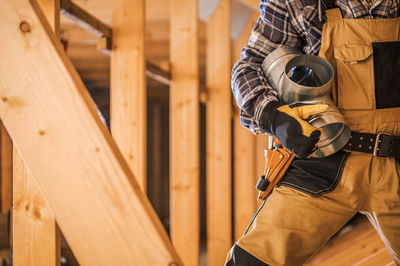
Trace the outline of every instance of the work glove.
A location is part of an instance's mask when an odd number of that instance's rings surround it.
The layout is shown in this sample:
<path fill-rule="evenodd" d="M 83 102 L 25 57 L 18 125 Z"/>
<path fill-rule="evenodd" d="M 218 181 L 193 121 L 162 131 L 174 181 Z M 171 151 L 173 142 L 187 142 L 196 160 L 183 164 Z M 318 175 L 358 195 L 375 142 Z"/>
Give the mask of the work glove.
<path fill-rule="evenodd" d="M 313 116 L 324 112 L 329 109 L 329 105 L 325 104 L 303 104 L 299 103 L 288 105 L 283 105 L 279 106 L 278 102 L 272 110 L 270 105 L 269 108 L 264 108 L 263 112 L 260 117 L 260 121 L 259 125 L 262 130 L 273 135 L 289 150 L 294 153 L 297 158 L 306 158 L 317 149 L 316 145 L 322 132 L 322 129 L 314 127 L 305 120 Z"/>

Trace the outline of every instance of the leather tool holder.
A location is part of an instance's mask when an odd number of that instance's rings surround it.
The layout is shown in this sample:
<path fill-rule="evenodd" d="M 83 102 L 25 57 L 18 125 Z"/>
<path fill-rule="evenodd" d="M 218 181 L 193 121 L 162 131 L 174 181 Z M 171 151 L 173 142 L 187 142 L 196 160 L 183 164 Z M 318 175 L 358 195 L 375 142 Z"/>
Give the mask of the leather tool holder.
<path fill-rule="evenodd" d="M 288 150 L 284 147 L 277 141 L 274 147 L 270 149 L 266 149 L 266 166 L 264 171 L 264 175 L 260 177 L 259 181 L 257 183 L 256 187 L 260 192 L 258 198 L 263 200 L 271 193 L 273 189 L 283 177 L 295 156 Z"/>

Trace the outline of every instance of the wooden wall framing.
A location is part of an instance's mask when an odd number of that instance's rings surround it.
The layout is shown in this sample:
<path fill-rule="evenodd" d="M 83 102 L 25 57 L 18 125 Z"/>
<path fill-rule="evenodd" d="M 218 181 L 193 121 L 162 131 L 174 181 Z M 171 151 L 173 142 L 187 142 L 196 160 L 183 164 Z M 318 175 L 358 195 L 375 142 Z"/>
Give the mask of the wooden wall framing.
<path fill-rule="evenodd" d="M 0 23 L 2 27 L 0 34 L 0 53 L 3 63 L 0 67 L 0 116 L 23 158 L 34 175 L 39 186 L 54 212 L 58 223 L 80 264 L 85 265 L 128 265 L 134 262 L 141 265 L 181 263 L 169 241 L 168 237 L 150 204 L 140 188 L 117 146 L 99 117 L 94 103 L 72 65 L 66 56 L 58 39 L 54 36 L 36 1 L 25 0 L 15 1 L 0 0 Z"/>
<path fill-rule="evenodd" d="M 232 111 L 230 82 L 231 64 L 231 0 L 220 0 L 216 9 L 209 19 L 207 26 L 207 42 L 206 75 L 207 98 L 206 107 L 206 126 L 207 182 L 206 180 L 207 188 L 207 249 L 208 265 L 223 265 L 227 253 L 232 245 L 231 229 L 232 229 L 231 215 L 232 201 L 231 195 L 232 177 L 232 144 L 231 139 L 232 129 Z"/>
<path fill-rule="evenodd" d="M 171 205 L 171 237 L 174 245 L 186 265 L 194 266 L 199 264 L 199 173 L 200 169 L 199 164 L 199 131 L 199 74 L 198 11 L 198 0 L 171 0 L 170 5 L 170 53 L 172 81 L 170 88 L 170 181 L 171 191 L 170 195 Z"/>
<path fill-rule="evenodd" d="M 146 192 L 146 130 L 146 67 L 144 42 L 145 34 L 145 0 L 115 0 L 113 3 L 112 22 L 113 30 L 113 46 L 111 58 L 111 131 L 114 138 L 118 144 L 128 163 L 135 175 L 140 186 Z"/>
<path fill-rule="evenodd" d="M 235 108 L 234 121 L 234 192 L 234 239 L 235 241 L 242 236 L 257 208 L 257 197 L 258 191 L 254 188 L 258 178 L 262 174 L 263 168 L 260 170 L 258 166 L 264 167 L 264 146 L 258 148 L 257 138 L 266 139 L 265 135 L 260 136 L 256 136 L 247 129 L 241 125 L 238 107 Z M 252 28 L 259 15 L 256 10 L 250 17 L 240 35 L 233 43 L 233 51 L 232 56 L 233 64 L 237 62 L 240 58 L 240 50 L 248 43 Z"/>

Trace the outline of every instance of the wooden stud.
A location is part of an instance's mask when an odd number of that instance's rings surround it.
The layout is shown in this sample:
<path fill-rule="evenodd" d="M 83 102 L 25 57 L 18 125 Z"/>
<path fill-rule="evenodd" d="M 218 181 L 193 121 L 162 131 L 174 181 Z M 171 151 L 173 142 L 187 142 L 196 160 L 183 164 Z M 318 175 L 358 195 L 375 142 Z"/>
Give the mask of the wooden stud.
<path fill-rule="evenodd" d="M 113 3 L 113 15 L 112 19 L 113 33 L 113 47 L 111 59 L 111 131 L 113 136 L 125 157 L 143 191 L 146 191 L 146 118 L 146 101 L 145 50 L 144 44 L 145 30 L 145 0 L 115 0 Z"/>
<path fill-rule="evenodd" d="M 230 82 L 231 70 L 231 0 L 221 0 L 218 5 L 213 15 L 210 16 L 207 27 L 207 47 L 206 70 L 206 79 L 207 95 L 206 114 L 207 166 L 207 194 L 207 249 L 208 265 L 223 265 L 226 258 L 226 255 L 232 245 L 231 228 L 232 228 L 231 217 L 231 209 L 232 205 L 231 192 L 232 177 L 231 166 L 232 161 L 231 136 L 231 123 L 232 111 Z"/>
<path fill-rule="evenodd" d="M 234 211 L 234 240 L 236 240 L 242 236 L 256 210 L 257 204 L 257 196 L 258 192 L 255 187 L 258 177 L 263 173 L 257 170 L 257 158 L 264 155 L 262 149 L 256 149 L 256 136 L 243 126 L 240 123 L 239 109 L 235 103 L 234 128 Z M 232 60 L 235 64 L 240 58 L 241 50 L 247 43 L 251 34 L 252 28 L 258 16 L 258 12 L 255 11 L 249 19 L 238 38 L 233 42 L 232 53 Z M 261 152 L 261 155 L 257 154 Z"/>
<path fill-rule="evenodd" d="M 172 72 L 172 80 L 170 90 L 170 157 L 171 217 L 171 237 L 174 245 L 181 256 L 185 265 L 199 265 L 199 174 L 200 170 L 199 165 L 199 131 L 199 75 L 198 68 L 199 64 L 198 23 L 198 0 L 171 0 L 170 5 L 171 26 L 170 31 L 170 56 Z"/>
<path fill-rule="evenodd" d="M 138 265 L 166 265 L 170 263 L 181 264 L 162 225 L 148 200 L 141 190 L 117 145 L 98 115 L 96 107 L 83 83 L 65 53 L 62 46 L 52 33 L 36 1 L 26 0 L 14 1 L 0 0 L 0 24 L 3 28 L 0 32 L 0 57 L 3 61 L 0 65 L 0 116 L 25 162 L 29 167 L 46 199 L 53 210 L 58 223 L 80 264 L 85 265 L 129 265 L 133 262 Z M 22 31 L 22 24 L 26 24 L 28 31 Z"/>
<path fill-rule="evenodd" d="M 235 207 L 234 216 L 234 241 L 238 240 L 243 234 L 251 219 L 256 210 L 257 200 L 256 196 L 257 192 L 255 186 L 256 185 L 255 178 L 257 174 L 262 175 L 256 172 L 256 152 L 256 138 L 250 131 L 241 125 L 238 112 L 234 117 L 234 209 Z"/>
<path fill-rule="evenodd" d="M 61 237 L 53 214 L 43 196 L 32 174 L 20 156 L 18 151 L 14 148 L 14 172 L 13 187 L 14 191 L 13 204 L 13 261 L 14 265 L 60 265 Z"/>

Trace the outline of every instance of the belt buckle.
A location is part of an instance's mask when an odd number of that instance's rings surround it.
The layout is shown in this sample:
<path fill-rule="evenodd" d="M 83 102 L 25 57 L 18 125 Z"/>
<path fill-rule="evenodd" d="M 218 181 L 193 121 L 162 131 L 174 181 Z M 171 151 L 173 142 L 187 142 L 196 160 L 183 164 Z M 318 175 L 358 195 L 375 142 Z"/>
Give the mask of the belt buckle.
<path fill-rule="evenodd" d="M 381 157 L 383 157 L 378 155 L 378 151 L 380 150 L 379 145 L 382 141 L 380 138 L 382 135 L 389 136 L 391 135 L 383 133 L 378 133 L 376 137 L 375 142 L 373 153 L 373 156 Z"/>

